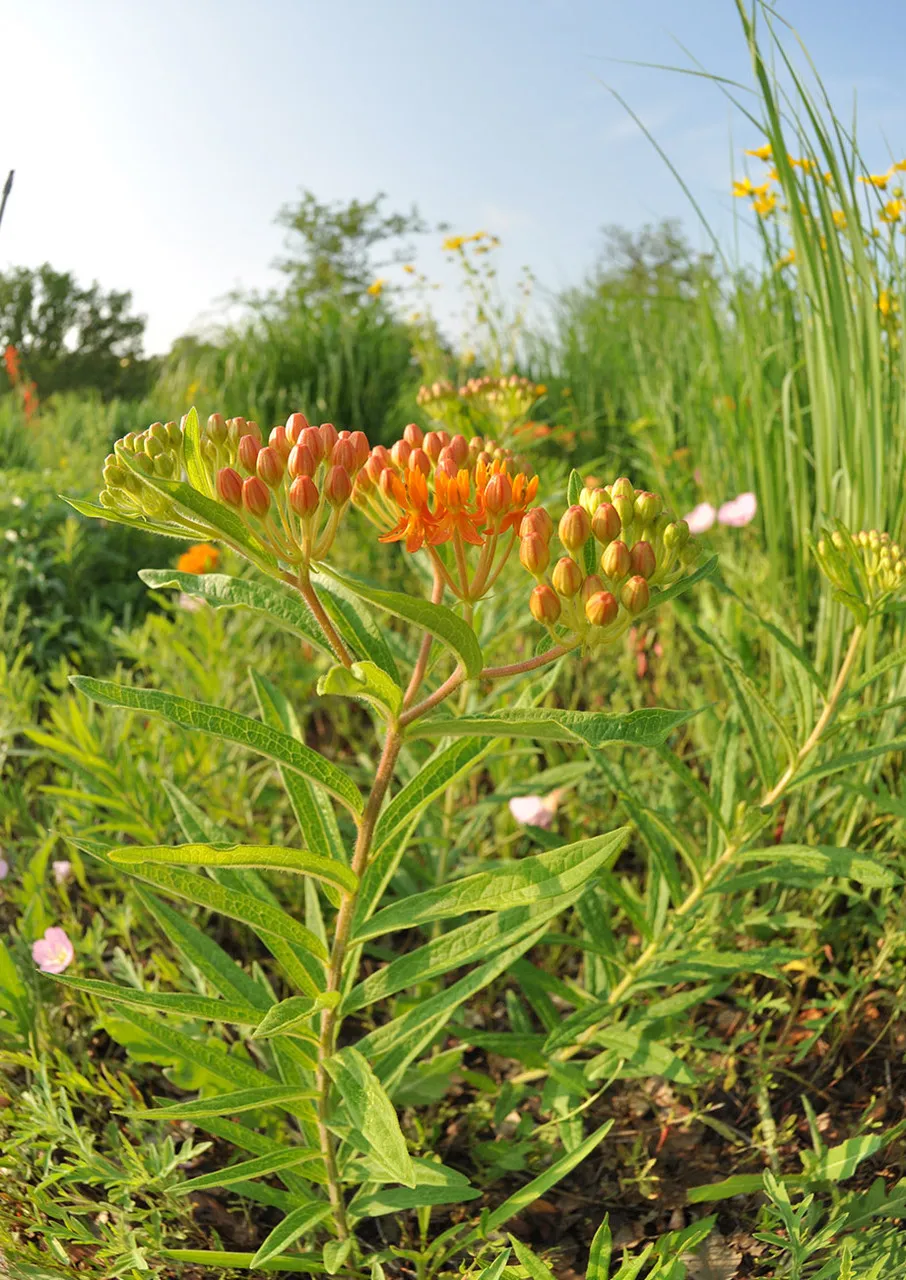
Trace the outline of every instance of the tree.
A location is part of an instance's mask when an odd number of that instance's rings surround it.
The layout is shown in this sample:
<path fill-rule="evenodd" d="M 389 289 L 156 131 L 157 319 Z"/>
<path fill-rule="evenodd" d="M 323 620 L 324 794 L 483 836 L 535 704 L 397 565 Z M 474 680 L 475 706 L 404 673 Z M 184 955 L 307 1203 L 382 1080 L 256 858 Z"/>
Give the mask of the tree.
<path fill-rule="evenodd" d="M 684 297 L 693 293 L 703 277 L 716 278 L 714 255 L 698 252 L 691 247 L 678 220 L 666 219 L 655 225 L 648 225 L 633 231 L 613 224 L 604 228 L 605 248 L 598 266 L 595 283 L 599 292 L 611 295 L 626 294 L 636 297 Z"/>
<path fill-rule="evenodd" d="M 407 213 L 386 213 L 383 207 L 386 196 L 380 192 L 369 201 L 322 202 L 310 191 L 304 191 L 298 203 L 284 206 L 276 220 L 290 232 L 287 244 L 290 255 L 276 263 L 290 278 L 289 294 L 312 305 L 327 299 L 352 301 L 363 299 L 382 268 L 405 260 L 410 254 L 408 245 L 398 243 L 391 252 L 390 245 L 412 235 L 424 234 L 430 229 L 421 218 L 415 206 Z M 374 250 L 381 245 L 389 255 L 375 261 Z"/>
<path fill-rule="evenodd" d="M 15 346 L 28 377 L 36 382 L 42 398 L 56 391 L 95 388 L 106 398 L 138 396 L 146 390 L 152 366 L 141 353 L 146 318 L 132 314 L 132 294 L 127 291 L 104 292 L 96 281 L 88 289 L 78 285 L 72 273 L 56 271 L 47 263 L 35 269 L 19 267 L 0 274 L 0 348 Z"/>

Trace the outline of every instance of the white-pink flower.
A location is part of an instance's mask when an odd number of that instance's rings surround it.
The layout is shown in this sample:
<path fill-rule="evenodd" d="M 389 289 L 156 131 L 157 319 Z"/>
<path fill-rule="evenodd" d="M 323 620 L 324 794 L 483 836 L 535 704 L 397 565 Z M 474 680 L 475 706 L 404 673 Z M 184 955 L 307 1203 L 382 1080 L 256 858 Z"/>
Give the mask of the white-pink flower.
<path fill-rule="evenodd" d="M 72 865 L 70 860 L 56 860 L 52 862 L 52 870 L 55 882 L 58 886 L 63 885 L 68 882 L 72 874 Z"/>
<path fill-rule="evenodd" d="M 557 794 L 553 792 L 550 796 L 544 797 L 533 795 L 512 798 L 509 802 L 509 809 L 514 819 L 521 824 L 547 829 L 551 827 L 558 804 Z"/>
<path fill-rule="evenodd" d="M 74 946 L 66 933 L 61 927 L 50 927 L 45 930 L 44 936 L 33 943 L 32 950 L 33 959 L 42 972 L 54 974 L 59 974 L 67 968 L 74 958 Z"/>
<path fill-rule="evenodd" d="M 9 873 L 10 869 L 9 863 L 0 855 L 0 880 L 6 879 Z"/>
<path fill-rule="evenodd" d="M 756 495 L 751 492 L 743 492 L 733 499 L 722 504 L 717 513 L 717 518 L 720 523 L 732 527 L 743 527 L 749 524 L 755 517 L 757 510 L 757 502 Z"/>
<path fill-rule="evenodd" d="M 684 518 L 689 527 L 690 533 L 698 535 L 707 531 L 714 525 L 717 516 L 717 510 L 713 505 L 707 502 L 702 502 L 692 509 Z"/>

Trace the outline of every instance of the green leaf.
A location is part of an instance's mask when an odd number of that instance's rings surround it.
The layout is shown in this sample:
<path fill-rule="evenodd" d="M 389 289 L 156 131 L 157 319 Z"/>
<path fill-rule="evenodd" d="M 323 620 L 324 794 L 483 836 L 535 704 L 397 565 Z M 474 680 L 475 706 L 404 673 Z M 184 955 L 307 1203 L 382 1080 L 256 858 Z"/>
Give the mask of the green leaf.
<path fill-rule="evenodd" d="M 252 1067 L 235 1055 L 213 1049 L 208 1043 L 187 1035 L 157 1020 L 149 1018 L 135 1010 L 126 1008 L 122 1017 L 157 1045 L 179 1058 L 191 1063 L 214 1076 L 241 1089 L 257 1089 L 269 1084 L 279 1084 L 268 1073 Z"/>
<path fill-rule="evenodd" d="M 902 882 L 902 878 L 893 868 L 878 861 L 884 853 L 863 854 L 847 849 L 821 845 L 815 846 L 787 844 L 745 850 L 735 855 L 734 864 L 757 861 L 775 864 L 765 874 L 766 884 L 782 881 L 786 869 L 804 869 L 826 878 L 836 876 L 845 877 L 870 887 L 892 887 Z M 716 891 L 722 891 L 719 884 Z"/>
<path fill-rule="evenodd" d="M 314 1204 L 301 1206 L 289 1214 L 272 1230 L 254 1256 L 249 1264 L 251 1269 L 263 1266 L 283 1253 L 298 1239 L 309 1232 L 331 1213 L 329 1204 L 321 1202 Z"/>
<path fill-rule="evenodd" d="M 396 721 L 402 708 L 403 690 L 379 667 L 372 662 L 355 662 L 348 668 L 337 664 L 318 680 L 317 690 L 320 695 L 332 695 L 362 699 L 372 704 L 392 722 Z"/>
<path fill-rule="evenodd" d="M 252 895 L 225 886 L 204 876 L 178 868 L 145 862 L 130 864 L 120 863 L 128 873 L 154 886 L 170 896 L 188 900 L 250 926 L 257 932 L 268 934 L 287 942 L 298 944 L 320 960 L 327 960 L 327 951 L 320 939 L 288 913 Z M 110 850 L 96 842 L 83 839 L 74 842 L 79 849 L 111 865 Z"/>
<path fill-rule="evenodd" d="M 687 1199 L 690 1204 L 706 1203 L 729 1198 L 739 1195 L 749 1195 L 764 1191 L 764 1180 L 760 1173 L 750 1175 L 735 1175 L 717 1182 L 689 1188 L 687 1192 Z"/>
<path fill-rule="evenodd" d="M 143 991 L 104 981 L 59 974 L 49 976 L 60 984 L 110 1001 L 140 1008 L 145 1007 L 167 1013 L 177 1013 L 188 1017 L 254 1026 L 260 1021 L 260 1011 L 250 1005 L 234 1003 L 193 994 Z"/>
<path fill-rule="evenodd" d="M 699 714 L 698 710 L 678 711 L 656 708 L 642 708 L 623 714 L 563 710 L 550 708 L 503 708 L 492 713 L 433 719 L 417 719 L 409 732 L 410 736 L 427 737 L 460 737 L 464 735 L 531 738 L 540 741 L 575 742 L 598 748 L 610 743 L 655 747 L 661 745 L 677 727 Z"/>
<path fill-rule="evenodd" d="M 273 1006 L 257 1025 L 252 1035 L 252 1039 L 262 1039 L 280 1035 L 299 1034 L 299 1025 L 324 1008 L 335 1007 L 340 998 L 338 992 L 325 992 L 317 998 L 298 996 L 290 997 Z M 312 1036 L 317 1042 L 317 1037 L 310 1032 L 302 1030 L 306 1037 Z"/>
<path fill-rule="evenodd" d="M 590 1082 L 612 1075 L 621 1059 L 630 1069 L 632 1077 L 649 1077 L 657 1075 L 681 1084 L 692 1085 L 697 1084 L 697 1078 L 681 1059 L 667 1045 L 650 1039 L 645 1029 L 621 1026 L 602 1029 L 594 1035 L 594 1043 L 606 1046 L 608 1051 L 591 1059 L 585 1066 L 585 1077 Z M 622 1078 L 627 1078 L 630 1073 L 621 1071 Z"/>
<path fill-rule="evenodd" d="M 596 1232 L 591 1244 L 586 1274 L 586 1280 L 609 1280 L 612 1251 L 612 1235 L 609 1223 L 609 1215 L 606 1216 Z"/>
<path fill-rule="evenodd" d="M 718 555 L 713 555 L 693 573 L 679 580 L 669 588 L 652 590 L 649 606 L 638 617 L 643 618 L 686 592 L 710 575 L 714 573 L 718 566 Z"/>
<path fill-rule="evenodd" d="M 138 516 L 130 516 L 94 503 L 61 495 L 64 502 L 80 514 L 90 518 L 103 520 L 110 523 L 116 523 L 148 533 L 153 533 L 186 542 L 186 532 L 184 528 L 157 522 L 149 518 Z"/>
<path fill-rule="evenodd" d="M 823 778 L 845 770 L 849 770 L 858 765 L 881 756 L 890 755 L 906 750 L 906 738 L 875 742 L 873 746 L 834 757 L 830 760 L 797 776 L 789 785 L 787 790 L 791 791 Z"/>
<path fill-rule="evenodd" d="M 482 1192 L 465 1182 L 452 1186 L 418 1186 L 413 1189 L 403 1187 L 383 1188 L 355 1198 L 350 1205 L 350 1215 L 353 1221 L 368 1217 L 374 1217 L 428 1206 L 460 1204 L 479 1198 Z"/>
<path fill-rule="evenodd" d="M 373 662 L 398 684 L 400 676 L 393 655 L 378 621 L 364 605 L 361 599 L 324 574 L 311 573 L 311 581 L 317 592 L 326 611 L 348 647 L 355 653 Z"/>
<path fill-rule="evenodd" d="M 802 1152 L 802 1158 L 805 1169 L 805 1176 L 810 1180 L 814 1179 L 827 1180 L 837 1183 L 851 1178 L 861 1163 L 889 1143 L 889 1135 L 881 1134 L 864 1134 L 847 1140 L 837 1146 L 824 1150 L 818 1155 L 806 1150 Z"/>
<path fill-rule="evenodd" d="M 213 573 L 197 575 L 169 569 L 145 569 L 138 572 L 140 579 L 154 589 L 174 588 L 202 599 L 214 607 L 243 608 L 262 616 L 333 657 L 329 645 L 300 594 L 296 591 L 271 580 L 260 581 Z"/>
<path fill-rule="evenodd" d="M 341 575 L 325 566 L 325 570 L 330 577 L 358 597 L 432 635 L 451 650 L 462 664 L 468 676 L 474 678 L 480 674 L 483 666 L 483 657 L 479 643 L 472 628 L 448 607 L 407 595 L 378 588 L 359 579 Z"/>
<path fill-rule="evenodd" d="M 133 866 L 140 863 L 159 865 L 249 868 L 280 870 L 302 875 L 308 875 L 334 885 L 349 893 L 354 893 L 358 886 L 358 878 L 352 870 L 340 863 L 306 851 L 273 846 L 202 844 L 191 843 L 175 846 L 125 846 L 109 850 L 109 860 L 118 865 Z"/>
<path fill-rule="evenodd" d="M 383 1170 L 388 1181 L 399 1182 L 408 1187 L 416 1187 L 416 1175 L 394 1107 L 364 1055 L 352 1047 L 347 1047 L 326 1061 L 325 1068 L 336 1086 L 351 1119 L 359 1134 L 368 1145 L 367 1149 L 371 1162 Z"/>
<path fill-rule="evenodd" d="M 210 1188 L 223 1188 L 242 1181 L 271 1175 L 304 1164 L 322 1161 L 321 1152 L 316 1148 L 288 1148 L 278 1152 L 227 1166 L 217 1171 L 190 1179 L 172 1188 L 174 1195 L 186 1195 Z"/>
<path fill-rule="evenodd" d="M 186 469 L 190 485 L 202 494 L 213 500 L 215 496 L 213 486 L 203 459 L 200 423 L 196 409 L 193 405 L 186 416 L 183 434 L 183 440 Z"/>
<path fill-rule="evenodd" d="M 482 1270 L 478 1275 L 477 1280 L 500 1280 L 505 1270 L 510 1257 L 510 1249 L 505 1249 L 495 1260 L 492 1264 Z"/>
<path fill-rule="evenodd" d="M 490 869 L 420 894 L 413 895 L 380 911 L 356 932 L 353 941 L 360 942 L 390 932 L 475 911 L 497 911 L 526 905 L 557 897 L 584 883 L 600 869 L 613 863 L 623 848 L 631 831 L 625 827 L 521 860 L 497 864 Z"/>
<path fill-rule="evenodd" d="M 856 682 L 846 695 L 846 701 L 852 700 L 859 696 L 864 690 L 876 680 L 888 672 L 906 664 L 906 649 L 896 649 L 869 668 L 858 682 Z"/>
<path fill-rule="evenodd" d="M 321 1274 L 326 1270 L 319 1255 L 294 1254 L 289 1258 L 276 1258 L 263 1264 L 255 1262 L 255 1255 L 247 1252 L 239 1252 L 208 1250 L 184 1250 L 159 1248 L 156 1252 L 165 1258 L 197 1267 L 251 1270 L 256 1264 L 259 1270 L 267 1272 L 279 1272 Z"/>
<path fill-rule="evenodd" d="M 554 1280 L 553 1272 L 535 1255 L 533 1251 L 510 1233 L 509 1239 L 519 1261 L 526 1271 L 531 1280 Z"/>
<path fill-rule="evenodd" d="M 334 1275 L 341 1270 L 351 1252 L 353 1241 L 350 1236 L 343 1240 L 336 1239 L 325 1242 L 323 1249 L 324 1264 L 329 1275 Z"/>
<path fill-rule="evenodd" d="M 89 677 L 73 676 L 70 682 L 88 697 L 102 704 L 155 714 L 181 727 L 197 730 L 236 743 L 295 770 L 339 799 L 356 815 L 362 811 L 363 803 L 359 791 L 343 772 L 319 754 L 285 733 L 239 713 L 157 690 L 130 687 Z"/>
<path fill-rule="evenodd" d="M 134 1118 L 164 1120 L 191 1120 L 234 1115 L 271 1106 L 282 1106 L 300 1101 L 315 1101 L 318 1096 L 316 1091 L 288 1085 L 260 1085 L 231 1092 L 155 1108 L 131 1110 L 128 1114 Z"/>
<path fill-rule="evenodd" d="M 234 961 L 223 949 L 203 932 L 141 886 L 137 886 L 135 890 L 142 904 L 157 921 L 177 952 L 190 964 L 199 969 L 216 990 L 228 1000 L 235 1000 L 255 1006 L 259 1011 L 264 1012 L 271 1006 L 271 1000 L 261 986 Z"/>

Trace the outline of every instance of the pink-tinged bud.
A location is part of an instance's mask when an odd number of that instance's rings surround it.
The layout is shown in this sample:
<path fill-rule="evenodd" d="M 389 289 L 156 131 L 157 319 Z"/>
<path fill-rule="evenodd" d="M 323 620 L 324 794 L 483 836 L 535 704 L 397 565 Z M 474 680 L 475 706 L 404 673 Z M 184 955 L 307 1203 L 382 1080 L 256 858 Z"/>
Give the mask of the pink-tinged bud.
<path fill-rule="evenodd" d="M 217 492 L 221 500 L 229 506 L 239 508 L 242 504 L 242 488 L 243 484 L 241 476 L 232 468 L 222 468 L 217 474 L 216 481 Z"/>
<path fill-rule="evenodd" d="M 545 572 L 550 560 L 550 554 L 547 542 L 536 534 L 531 534 L 520 542 L 520 561 L 525 569 L 535 576 L 540 576 Z"/>
<path fill-rule="evenodd" d="M 269 488 L 275 488 L 281 483 L 284 473 L 284 463 L 277 449 L 270 446 L 265 446 L 259 450 L 256 461 L 256 469 L 257 475 Z"/>
<path fill-rule="evenodd" d="M 330 505 L 336 508 L 341 507 L 349 501 L 352 491 L 352 481 L 350 475 L 342 466 L 335 465 L 330 468 L 325 485 L 325 496 Z"/>
<path fill-rule="evenodd" d="M 238 447 L 238 459 L 243 468 L 249 472 L 255 472 L 257 457 L 261 447 L 259 442 L 252 434 L 246 434 L 241 437 Z"/>
<path fill-rule="evenodd" d="M 494 516 L 504 513 L 509 510 L 512 504 L 512 483 L 508 475 L 502 471 L 490 477 L 486 486 L 484 496 L 484 506 L 487 513 Z"/>
<path fill-rule="evenodd" d="M 621 592 L 621 600 L 624 606 L 632 616 L 637 616 L 647 608 L 650 600 L 650 590 L 646 578 L 639 576 L 633 576 L 624 585 Z"/>
<path fill-rule="evenodd" d="M 309 425 L 307 418 L 303 413 L 298 412 L 290 414 L 285 425 L 286 433 L 288 438 L 292 444 L 298 444 L 300 440 L 301 434 Z"/>
<path fill-rule="evenodd" d="M 423 475 L 427 476 L 431 468 L 431 464 L 427 453 L 422 448 L 416 448 L 411 451 L 408 460 L 408 465 L 409 469 L 416 469 L 422 472 Z"/>
<path fill-rule="evenodd" d="M 342 440 L 349 439 L 351 434 L 348 429 L 343 429 L 338 432 L 338 440 Z"/>
<path fill-rule="evenodd" d="M 618 602 L 610 592 L 602 591 L 590 596 L 585 604 L 585 616 L 590 624 L 597 627 L 606 627 L 617 618 L 619 611 Z"/>
<path fill-rule="evenodd" d="M 553 521 L 545 509 L 539 507 L 528 510 L 522 519 L 519 530 L 519 537 L 525 537 L 534 532 L 548 542 L 553 532 Z"/>
<path fill-rule="evenodd" d="M 282 461 L 286 461 L 293 446 L 293 442 L 289 438 L 285 427 L 281 425 L 274 427 L 270 433 L 268 442 L 270 447 L 274 448 L 278 453 Z"/>
<path fill-rule="evenodd" d="M 599 505 L 592 516 L 591 529 L 596 540 L 606 546 L 618 538 L 622 530 L 621 520 L 614 506 L 610 503 L 605 501 Z"/>
<path fill-rule="evenodd" d="M 330 454 L 330 465 L 338 466 L 350 473 L 356 469 L 355 454 L 355 449 L 348 437 L 338 440 Z"/>
<path fill-rule="evenodd" d="M 370 452 L 370 445 L 367 437 L 363 431 L 355 431 L 350 435 L 349 439 L 354 451 L 355 465 L 356 469 L 363 467 L 369 456 Z"/>
<path fill-rule="evenodd" d="M 530 594 L 529 605 L 533 618 L 540 623 L 552 625 L 559 620 L 561 612 L 561 604 L 559 598 L 550 586 L 542 583 L 535 586 Z"/>
<path fill-rule="evenodd" d="M 573 598 L 582 587 L 584 575 L 578 564 L 570 556 L 565 556 L 559 559 L 553 571 L 552 578 L 553 587 L 559 595 L 569 599 Z"/>
<path fill-rule="evenodd" d="M 404 430 L 403 437 L 406 442 L 413 448 L 422 447 L 424 440 L 424 433 L 420 427 L 414 423 L 409 423 Z"/>
<path fill-rule="evenodd" d="M 288 497 L 291 508 L 304 520 L 312 516 L 319 507 L 319 495 L 317 487 L 311 477 L 304 475 L 299 475 L 293 482 L 288 491 Z"/>
<path fill-rule="evenodd" d="M 457 434 L 451 438 L 449 445 L 447 447 L 450 451 L 453 458 L 459 468 L 464 466 L 469 454 L 469 444 L 465 437 L 461 434 Z"/>
<path fill-rule="evenodd" d="M 296 442 L 308 448 L 315 462 L 316 467 L 325 455 L 325 450 L 321 434 L 318 428 L 309 426 L 303 429 L 302 433 Z"/>
<path fill-rule="evenodd" d="M 270 494 L 267 487 L 258 476 L 251 476 L 242 483 L 242 499 L 244 507 L 251 515 L 261 518 L 267 514 L 270 504 Z"/>
<path fill-rule="evenodd" d="M 230 428 L 235 430 L 240 439 L 244 434 L 250 434 L 247 421 L 240 415 L 229 420 L 229 424 Z"/>
<path fill-rule="evenodd" d="M 393 461 L 400 469 L 405 470 L 407 467 L 409 459 L 413 451 L 413 446 L 408 443 L 404 438 L 395 442 L 390 451 L 391 457 Z"/>
<path fill-rule="evenodd" d="M 227 437 L 228 431 L 227 425 L 222 415 L 218 413 L 212 413 L 207 420 L 207 435 L 216 444 L 220 445 L 224 443 Z"/>
<path fill-rule="evenodd" d="M 619 582 L 628 576 L 631 570 L 631 561 L 629 549 L 623 541 L 617 540 L 606 547 L 601 557 L 601 567 L 605 575 L 612 581 Z"/>
<path fill-rule="evenodd" d="M 626 497 L 635 500 L 635 490 L 630 480 L 626 477 L 620 477 L 615 481 L 611 487 L 612 499 L 618 497 Z"/>
<path fill-rule="evenodd" d="M 338 439 L 338 434 L 335 426 L 331 423 L 323 423 L 318 429 L 322 442 L 324 458 L 328 457 Z"/>
<path fill-rule="evenodd" d="M 395 474 L 389 467 L 382 470 L 378 478 L 378 484 L 381 494 L 392 502 L 395 502 L 394 488 Z"/>
<path fill-rule="evenodd" d="M 263 443 L 263 436 L 258 423 L 252 420 L 247 422 L 245 428 L 245 433 L 253 435 L 256 440 L 260 443 Z"/>
<path fill-rule="evenodd" d="M 605 583 L 597 574 L 592 574 L 587 576 L 582 584 L 580 595 L 583 606 L 593 595 L 606 591 Z"/>
<path fill-rule="evenodd" d="M 578 505 L 572 505 L 562 516 L 559 523 L 558 532 L 561 543 L 568 551 L 575 552 L 582 548 L 591 534 L 591 521 L 585 509 Z"/>
<path fill-rule="evenodd" d="M 646 579 L 650 578 L 654 573 L 657 567 L 656 557 L 651 544 L 646 541 L 640 541 L 632 547 L 630 554 L 630 568 L 632 573 Z"/>
<path fill-rule="evenodd" d="M 378 454 L 376 449 L 369 458 L 362 473 L 367 476 L 370 481 L 375 484 L 380 480 L 382 473 L 388 470 L 387 463 Z"/>
<path fill-rule="evenodd" d="M 429 431 L 424 438 L 423 446 L 424 451 L 429 458 L 431 462 L 436 462 L 444 446 L 444 442 L 441 437 L 441 433 L 437 431 Z"/>
<path fill-rule="evenodd" d="M 392 463 L 392 458 L 390 453 L 384 445 L 376 445 L 371 452 L 371 456 L 380 459 L 383 466 L 388 466 Z"/>
<path fill-rule="evenodd" d="M 287 470 L 292 480 L 302 475 L 313 476 L 316 464 L 309 449 L 305 445 L 295 444 L 290 452 L 287 464 Z"/>
<path fill-rule="evenodd" d="M 644 525 L 652 523 L 660 514 L 663 509 L 663 502 L 659 495 L 646 491 L 642 491 L 635 497 L 635 513 L 640 522 Z"/>
<path fill-rule="evenodd" d="M 460 469 L 451 452 L 448 446 L 441 451 L 437 464 L 437 470 L 452 478 L 456 477 Z"/>

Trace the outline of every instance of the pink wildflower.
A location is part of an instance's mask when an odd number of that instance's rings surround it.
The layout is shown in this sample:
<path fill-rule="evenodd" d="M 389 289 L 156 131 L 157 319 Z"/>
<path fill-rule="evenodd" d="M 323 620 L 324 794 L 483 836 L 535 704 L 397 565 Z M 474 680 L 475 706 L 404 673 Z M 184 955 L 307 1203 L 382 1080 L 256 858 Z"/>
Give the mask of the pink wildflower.
<path fill-rule="evenodd" d="M 59 886 L 68 882 L 72 874 L 72 863 L 68 860 L 57 860 L 52 862 L 52 868 L 55 884 Z"/>
<path fill-rule="evenodd" d="M 522 825 L 531 826 L 547 829 L 551 827 L 559 802 L 559 794 L 555 792 L 545 797 L 533 795 L 512 798 L 509 802 L 509 809 L 514 819 Z"/>
<path fill-rule="evenodd" d="M 49 927 L 42 938 L 35 941 L 32 947 L 33 959 L 42 972 L 54 974 L 62 973 L 74 959 L 74 946 L 64 930 L 58 927 Z"/>
<path fill-rule="evenodd" d="M 757 510 L 757 500 L 755 494 L 751 492 L 746 492 L 721 505 L 716 517 L 720 523 L 732 527 L 743 527 L 749 524 L 755 517 Z"/>
<path fill-rule="evenodd" d="M 696 535 L 708 531 L 713 525 L 717 517 L 717 511 L 713 505 L 706 502 L 701 502 L 684 517 L 691 533 Z"/>

